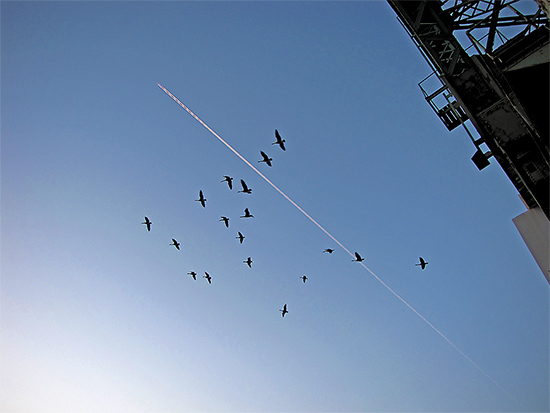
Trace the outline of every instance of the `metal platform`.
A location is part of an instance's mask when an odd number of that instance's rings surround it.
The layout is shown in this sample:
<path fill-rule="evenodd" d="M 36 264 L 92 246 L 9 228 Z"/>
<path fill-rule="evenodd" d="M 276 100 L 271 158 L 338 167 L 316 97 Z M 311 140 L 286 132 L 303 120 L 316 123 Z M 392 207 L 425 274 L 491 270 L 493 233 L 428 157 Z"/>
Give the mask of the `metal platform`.
<path fill-rule="evenodd" d="M 489 165 L 488 158 L 494 157 L 513 183 L 529 208 L 539 208 L 549 218 L 549 84 L 549 30 L 548 19 L 537 3 L 531 0 L 464 0 L 446 1 L 406 0 L 402 1 L 388 0 L 403 25 L 433 70 L 433 74 L 419 83 L 424 97 L 449 131 L 461 125 L 465 128 L 476 149 L 472 159 L 480 170 Z M 440 82 L 428 90 L 427 85 L 429 77 Z M 474 135 L 466 125 L 466 121 L 473 126 L 478 136 Z"/>

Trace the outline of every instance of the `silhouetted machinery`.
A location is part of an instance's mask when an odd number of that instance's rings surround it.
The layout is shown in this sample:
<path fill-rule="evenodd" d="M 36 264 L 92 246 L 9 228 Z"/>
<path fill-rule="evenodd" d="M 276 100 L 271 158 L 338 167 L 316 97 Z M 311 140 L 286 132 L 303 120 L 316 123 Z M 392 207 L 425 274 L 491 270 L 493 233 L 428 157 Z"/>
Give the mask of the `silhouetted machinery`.
<path fill-rule="evenodd" d="M 548 18 L 549 0 L 387 0 L 434 72 L 419 84 L 426 100 L 450 131 L 462 125 L 476 148 L 472 160 L 480 171 L 489 165 L 489 157 L 494 157 L 513 183 L 528 209 L 526 213 L 515 218 L 514 222 L 546 277 L 550 283 L 549 246 L 549 147 L 549 23 Z M 467 127 L 473 125 L 479 136 L 475 137 Z"/>

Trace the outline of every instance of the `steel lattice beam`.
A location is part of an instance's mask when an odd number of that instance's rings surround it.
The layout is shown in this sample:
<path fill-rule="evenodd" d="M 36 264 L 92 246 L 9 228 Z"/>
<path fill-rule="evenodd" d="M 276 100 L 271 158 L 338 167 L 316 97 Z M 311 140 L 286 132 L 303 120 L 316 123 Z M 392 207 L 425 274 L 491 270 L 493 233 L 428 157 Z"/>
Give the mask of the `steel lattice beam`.
<path fill-rule="evenodd" d="M 477 140 L 468 132 L 478 150 L 472 159 L 480 169 L 488 165 L 487 157 L 494 156 L 531 209 L 539 206 L 548 218 L 549 211 L 548 85 L 548 57 L 545 52 L 548 48 L 548 20 L 540 10 L 528 16 L 518 11 L 518 0 L 470 0 L 456 1 L 449 8 L 447 2 L 436 0 L 388 0 L 411 37 L 431 65 L 443 85 L 432 94 L 423 90 L 425 97 L 450 131 L 469 119 L 480 135 Z M 468 54 L 455 35 L 459 27 L 465 29 L 467 37 L 475 47 L 476 54 Z M 513 35 L 512 42 L 498 29 L 513 25 L 519 26 L 520 32 Z M 447 103 L 441 108 L 433 103 L 436 96 L 444 96 Z M 476 38 L 472 32 L 479 29 L 486 32 L 482 38 Z M 484 153 L 479 147 L 485 143 L 490 151 Z M 503 43 L 496 48 L 496 39 Z"/>

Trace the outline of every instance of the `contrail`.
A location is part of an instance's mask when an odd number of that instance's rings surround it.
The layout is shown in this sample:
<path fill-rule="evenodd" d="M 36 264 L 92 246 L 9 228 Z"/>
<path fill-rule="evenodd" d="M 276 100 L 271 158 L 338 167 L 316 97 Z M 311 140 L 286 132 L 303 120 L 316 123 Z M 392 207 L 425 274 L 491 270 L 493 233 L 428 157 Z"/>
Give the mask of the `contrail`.
<path fill-rule="evenodd" d="M 175 96 L 160 84 L 157 84 L 162 90 L 184 109 L 228 148 L 287 200 L 313 223 L 353 258 L 356 256 L 323 227 L 302 208 L 288 196 L 252 164 L 238 152 L 228 143 L 213 130 Z M 518 401 L 494 379 L 462 351 L 444 334 L 423 316 L 410 304 L 389 286 L 361 261 L 360 263 L 363 267 L 391 293 L 419 317 L 455 349 L 460 354 L 476 368 L 512 399 Z"/>
<path fill-rule="evenodd" d="M 175 96 L 160 84 L 157 84 L 160 88 L 193 117 L 210 132 L 228 148 L 252 169 L 270 185 L 285 198 L 321 230 L 342 248 L 349 254 L 354 257 L 352 253 L 314 219 L 302 208 L 288 196 L 263 174 L 258 169 L 239 153 L 221 137 L 204 122 Z"/>

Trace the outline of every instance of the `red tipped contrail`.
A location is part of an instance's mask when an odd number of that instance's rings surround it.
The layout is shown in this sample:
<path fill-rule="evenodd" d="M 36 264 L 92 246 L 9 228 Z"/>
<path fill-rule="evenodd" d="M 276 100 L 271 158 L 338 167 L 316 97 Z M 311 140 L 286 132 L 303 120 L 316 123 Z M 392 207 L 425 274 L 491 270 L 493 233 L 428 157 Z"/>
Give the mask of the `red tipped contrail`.
<path fill-rule="evenodd" d="M 175 96 L 160 84 L 157 84 L 162 90 L 184 109 L 229 149 L 258 174 L 263 179 L 286 199 L 322 231 L 343 249 L 353 258 L 356 256 L 340 242 L 314 219 L 302 208 L 288 196 L 270 180 L 264 175 L 251 163 L 239 153 L 204 122 Z M 502 386 L 462 351 L 447 337 L 437 328 L 423 316 L 411 305 L 381 279 L 362 262 L 359 263 L 379 282 L 391 293 L 419 317 L 448 343 L 460 354 L 511 398 L 515 400 Z"/>

